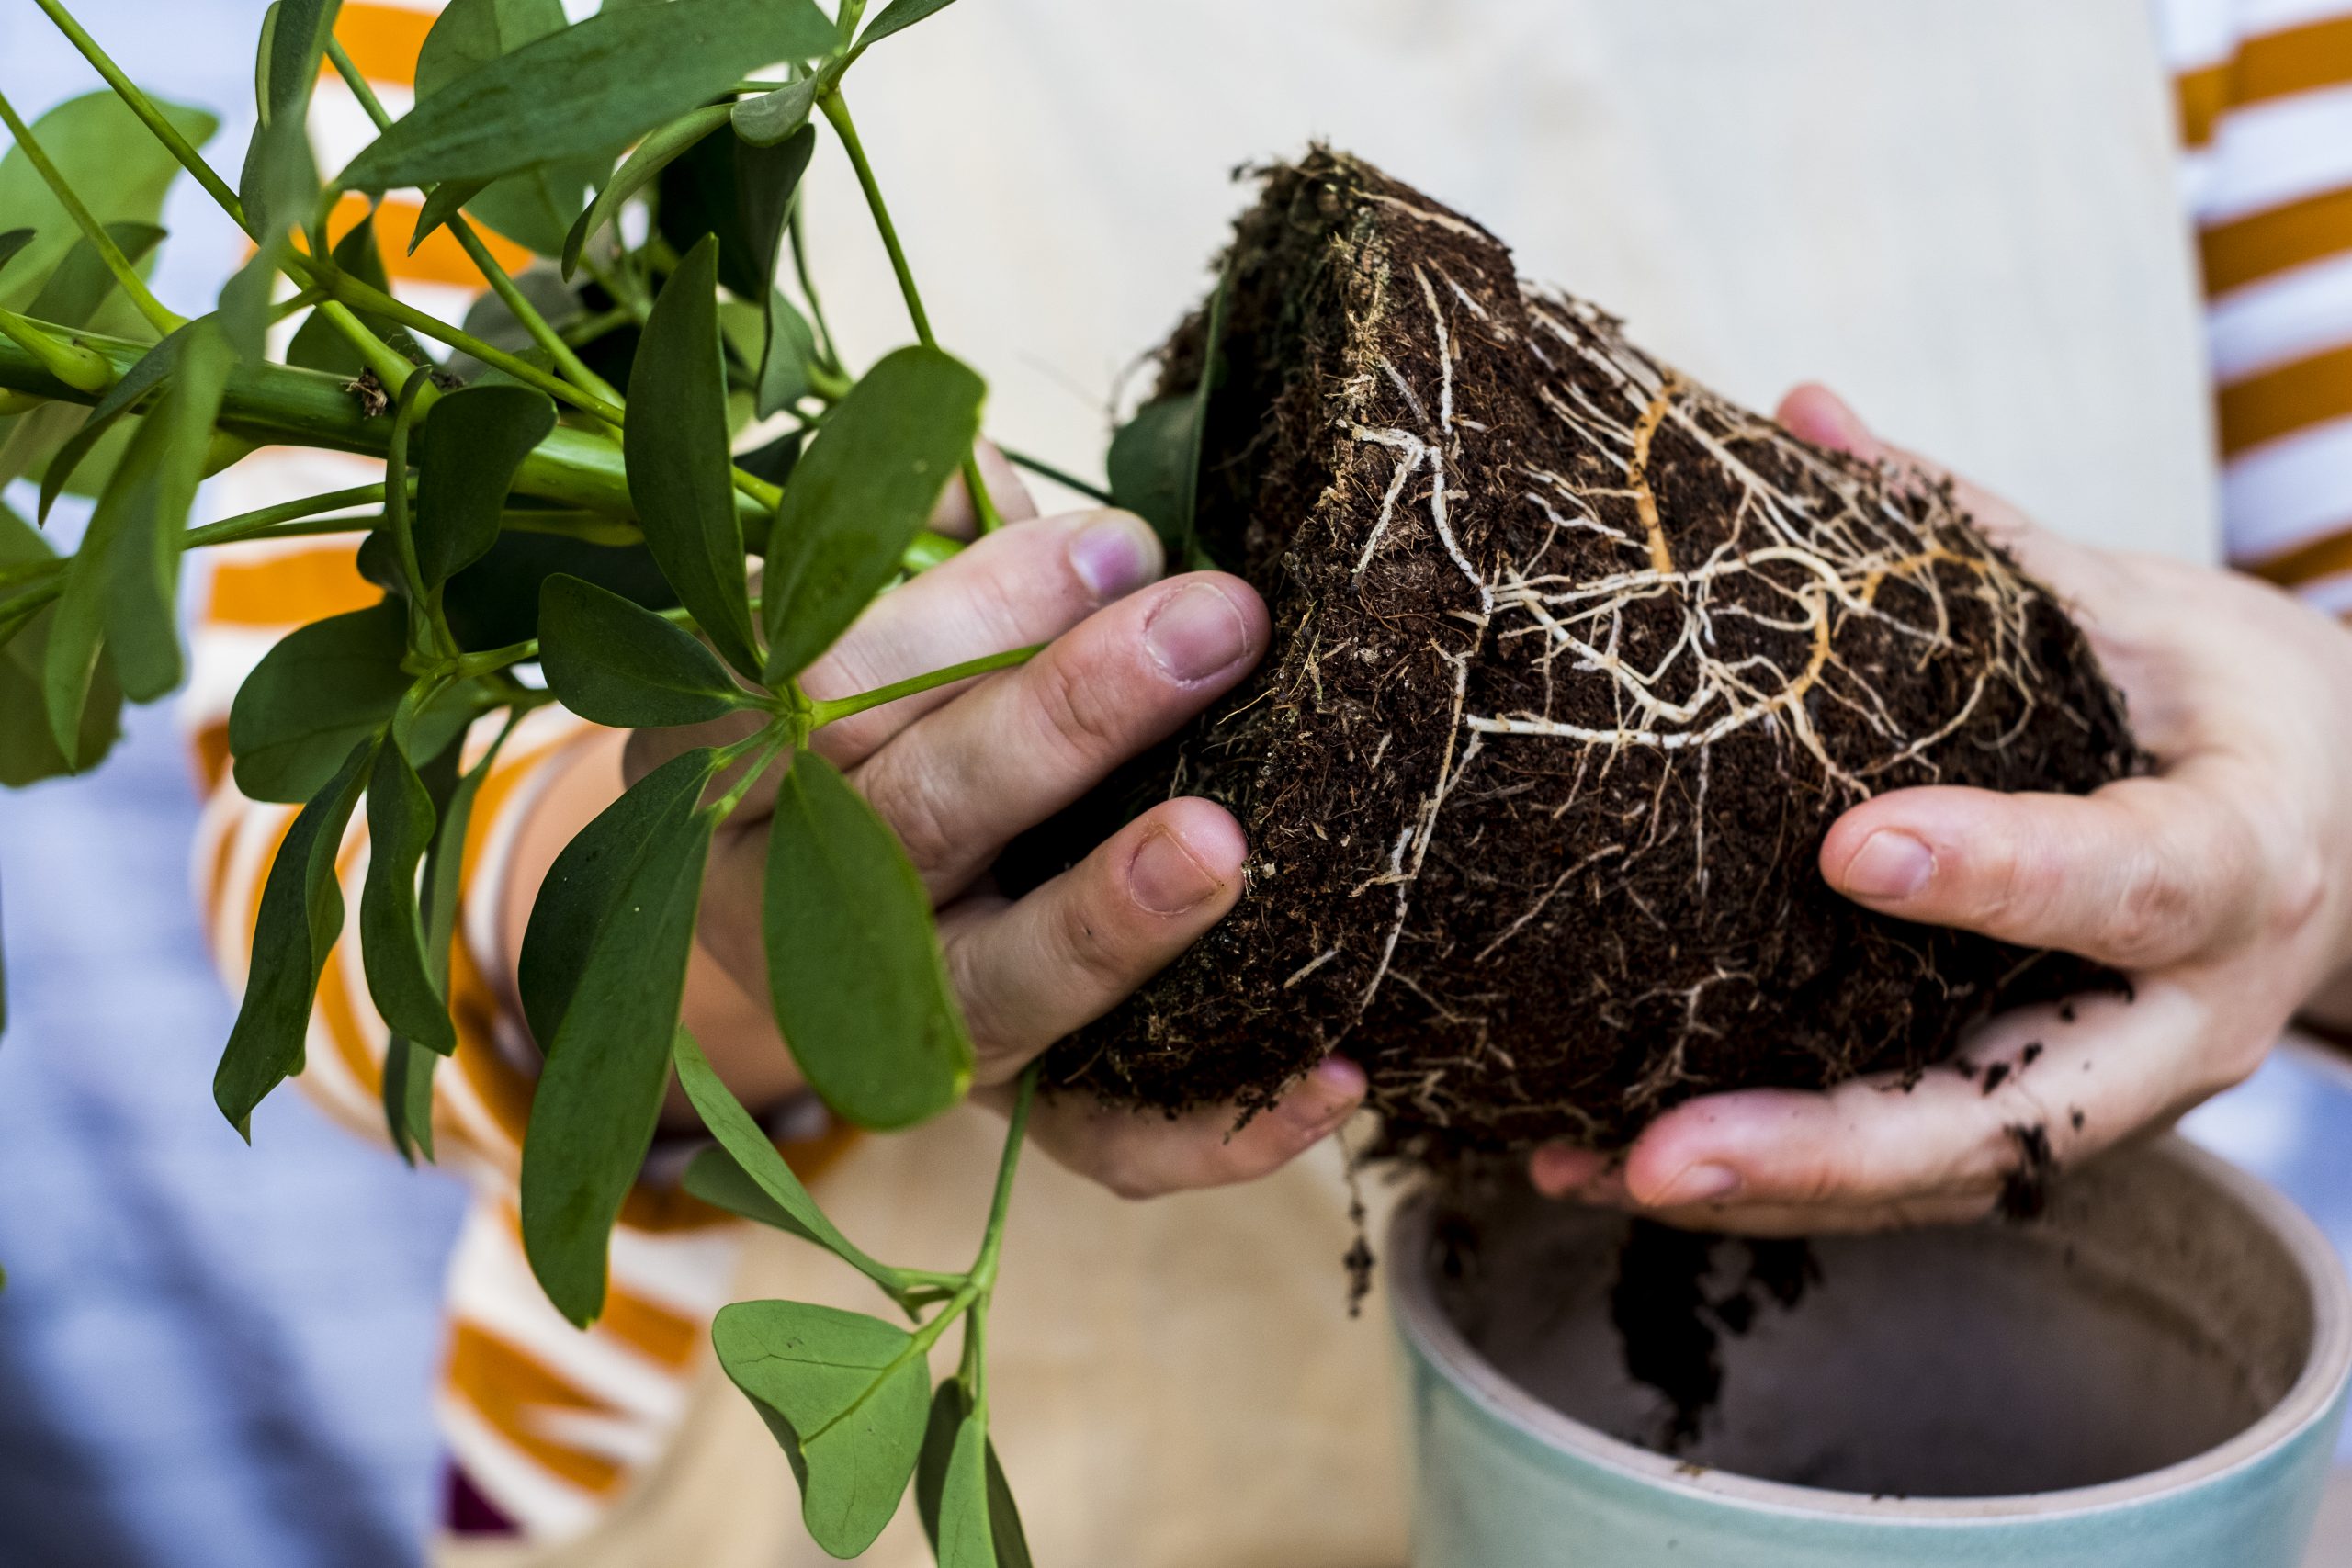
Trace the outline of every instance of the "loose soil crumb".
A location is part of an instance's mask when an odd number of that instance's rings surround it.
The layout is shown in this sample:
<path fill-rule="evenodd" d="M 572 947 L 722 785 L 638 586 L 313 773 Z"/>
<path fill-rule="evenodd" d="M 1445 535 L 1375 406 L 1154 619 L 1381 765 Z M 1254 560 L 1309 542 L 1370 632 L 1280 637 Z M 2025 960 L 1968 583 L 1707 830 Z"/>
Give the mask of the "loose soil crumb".
<path fill-rule="evenodd" d="M 2050 1190 L 2059 1170 L 2044 1124 L 2012 1124 L 2005 1130 L 2018 1149 L 2018 1163 L 2005 1179 L 1997 1203 L 1998 1212 L 2008 1220 L 2022 1222 L 2039 1218 L 2047 1211 Z"/>
<path fill-rule="evenodd" d="M 1996 1062 L 1985 1070 L 1981 1093 L 1989 1098 L 2008 1079 L 2012 1072 L 2010 1065 L 2005 1062 Z"/>
<path fill-rule="evenodd" d="M 1745 1336 L 1768 1301 L 1784 1311 L 1794 1307 L 1821 1275 L 1811 1249 L 1804 1242 L 1738 1240 L 1635 1221 L 1619 1255 L 1619 1271 L 1611 1294 L 1611 1321 L 1618 1331 L 1628 1375 L 1662 1393 L 1669 1407 L 1663 1429 L 1652 1445 L 1663 1453 L 1678 1454 L 1697 1439 L 1703 1418 L 1721 1397 L 1723 1380 L 1720 1336 Z M 1714 1290 L 1730 1269 L 1728 1288 Z"/>
<path fill-rule="evenodd" d="M 1200 481 L 1199 542 L 1265 594 L 1275 629 L 1266 661 L 1229 699 L 1018 849 L 1001 873 L 1015 887 L 1072 863 L 1137 810 L 1181 792 L 1225 803 L 1250 834 L 1247 893 L 1231 917 L 1125 1005 L 1055 1050 L 1049 1085 L 1174 1111 L 1227 1100 L 1261 1107 L 1332 1050 L 1363 1065 L 1390 1151 L 1441 1160 L 1562 1137 L 1607 1147 L 1681 1099 L 1737 1087 L 1820 1088 L 1871 1070 L 1908 1073 L 1946 1057 L 1965 1026 L 1997 1004 L 2062 997 L 2101 973 L 2085 963 L 1873 915 L 1826 888 L 1815 855 L 1832 820 L 1874 793 L 1920 784 L 2087 792 L 2139 765 L 2120 702 L 2060 605 L 1966 520 L 1949 488 L 1810 446 L 1645 355 L 1597 307 L 1522 284 L 1504 246 L 1473 222 L 1354 160 L 1323 151 L 1271 172 L 1235 240 Z M 1162 393 L 1195 388 L 1212 356 L 1200 314 L 1162 352 Z"/>

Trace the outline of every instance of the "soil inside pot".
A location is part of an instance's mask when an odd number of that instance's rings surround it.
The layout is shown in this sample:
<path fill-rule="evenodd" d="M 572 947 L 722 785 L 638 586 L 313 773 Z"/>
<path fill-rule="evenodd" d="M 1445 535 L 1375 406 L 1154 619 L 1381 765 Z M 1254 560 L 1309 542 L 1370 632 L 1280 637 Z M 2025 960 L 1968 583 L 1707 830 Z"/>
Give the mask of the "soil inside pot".
<path fill-rule="evenodd" d="M 1792 1303 L 1768 1287 L 1776 1268 L 1738 1242 L 1651 1239 L 1643 1246 L 1707 1253 L 1699 1313 L 1685 1300 L 1626 1295 L 1622 1267 L 1630 1224 L 1624 1218 L 1497 1191 L 1475 1215 L 1453 1213 L 1435 1232 L 1440 1303 L 1470 1344 L 1510 1381 L 1562 1413 L 1622 1440 L 1753 1478 L 1849 1493 L 1920 1497 L 2010 1496 L 2116 1482 L 2195 1457 L 2244 1431 L 2283 1399 L 2303 1367 L 2314 1337 L 2313 1304 L 2290 1257 L 2275 1238 L 2176 1165 L 2134 1154 L 2071 1175 L 2052 1189 L 2045 1220 L 1813 1242 L 1814 1271 Z M 1714 1382 L 1698 1410 L 1690 1402 L 1694 1366 Z M 1713 1337 L 1695 1358 L 1686 1338 L 1694 1320 Z M 1675 1384 L 1657 1386 L 1660 1353 Z"/>

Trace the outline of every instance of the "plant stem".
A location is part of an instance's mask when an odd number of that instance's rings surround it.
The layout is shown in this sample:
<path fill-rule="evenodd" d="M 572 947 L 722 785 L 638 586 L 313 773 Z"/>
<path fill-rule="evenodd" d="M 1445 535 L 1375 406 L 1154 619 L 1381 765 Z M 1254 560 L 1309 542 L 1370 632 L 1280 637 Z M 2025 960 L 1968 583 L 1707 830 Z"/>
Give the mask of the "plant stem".
<path fill-rule="evenodd" d="M 243 513 L 188 531 L 182 538 L 183 549 L 242 542 L 288 523 L 352 507 L 381 504 L 386 497 L 387 485 L 379 483 L 325 493 Z M 350 519 L 354 525 L 365 523 L 368 519 Z"/>
<path fill-rule="evenodd" d="M 803 201 L 796 200 L 792 207 L 787 225 L 797 278 L 809 307 L 810 319 L 815 327 L 821 359 L 827 368 L 837 374 L 842 370 L 833 334 L 827 321 L 807 257 L 802 221 Z"/>
<path fill-rule="evenodd" d="M 1012 464 L 1023 468 L 1106 505 L 1115 504 L 1114 498 L 1107 490 L 1075 476 L 1046 461 L 999 444 L 999 451 Z"/>
<path fill-rule="evenodd" d="M 938 345 L 908 260 L 876 176 L 858 135 L 845 99 L 837 87 L 820 96 L 817 104 L 835 130 L 850 160 L 888 253 L 918 338 L 927 348 Z M 989 533 L 1002 525 L 1002 520 L 989 492 L 975 454 L 967 454 L 961 469 L 981 533 Z"/>
<path fill-rule="evenodd" d="M 451 216 L 447 227 L 494 291 L 528 333 L 572 382 L 593 396 L 617 404 L 620 394 L 585 365 L 523 294 L 462 212 Z M 327 52 L 334 67 L 379 130 L 390 127 L 391 118 L 340 41 L 330 37 Z"/>
<path fill-rule="evenodd" d="M 810 727 L 812 730 L 898 700 L 995 671 L 1017 666 L 1029 660 L 1046 645 L 1041 644 L 983 657 L 847 697 L 812 701 Z"/>
<path fill-rule="evenodd" d="M 0 121 L 12 134 L 17 150 L 23 152 L 138 310 L 160 335 L 167 335 L 186 323 L 186 320 L 161 304 L 128 261 L 105 226 L 99 223 L 69 186 L 4 93 L 0 95 Z"/>
<path fill-rule="evenodd" d="M 241 228 L 247 227 L 239 197 L 135 84 L 119 69 L 74 17 L 60 0 L 34 1 L 149 130 Z"/>
<path fill-rule="evenodd" d="M 983 1295 L 992 1291 L 1014 1177 L 1025 1138 L 1025 1127 L 1033 1103 L 1040 1069 L 1034 1061 L 1022 1074 L 1018 1084 L 981 1250 L 971 1272 L 972 1282 Z"/>

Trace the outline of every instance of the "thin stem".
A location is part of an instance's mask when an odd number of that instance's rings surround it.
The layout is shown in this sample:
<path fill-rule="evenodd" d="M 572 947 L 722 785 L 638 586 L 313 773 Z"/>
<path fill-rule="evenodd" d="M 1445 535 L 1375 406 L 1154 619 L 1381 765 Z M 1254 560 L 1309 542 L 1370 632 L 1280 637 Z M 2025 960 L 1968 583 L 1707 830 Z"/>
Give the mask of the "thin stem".
<path fill-rule="evenodd" d="M 817 104 L 835 130 L 850 160 L 888 253 L 919 340 L 926 346 L 936 347 L 936 342 L 916 283 L 870 163 L 867 159 L 844 98 L 837 89 L 820 97 Z"/>
<path fill-rule="evenodd" d="M 999 451 L 1010 462 L 1106 505 L 1115 504 L 1114 498 L 1107 490 L 1075 476 L 1046 461 L 1000 444 Z"/>
<path fill-rule="evenodd" d="M 230 517 L 189 531 L 183 536 L 182 548 L 194 548 L 241 542 L 284 524 L 356 506 L 379 505 L 385 501 L 387 486 L 379 482 L 292 501 Z M 371 521 L 368 519 L 351 519 L 355 524 Z"/>
<path fill-rule="evenodd" d="M 144 318 L 161 335 L 168 335 L 186 323 L 186 320 L 161 304 L 148 288 L 104 226 L 97 221 L 49 158 L 29 127 L 20 118 L 6 95 L 0 93 L 0 124 L 5 124 L 21 151 Z"/>
<path fill-rule="evenodd" d="M 240 198 L 138 86 L 109 58 L 59 0 L 35 0 L 37 4 L 156 138 L 241 228 L 247 228 Z"/>
<path fill-rule="evenodd" d="M 982 1247 L 970 1275 L 975 1286 L 984 1295 L 993 1288 L 1013 1181 L 1025 1137 L 1025 1127 L 1035 1097 L 1040 1068 L 1035 1061 L 1022 1073 L 1016 1090 Z"/>
<path fill-rule="evenodd" d="M 453 215 L 447 225 L 500 299 L 531 336 L 573 382 L 594 397 L 617 403 L 619 394 L 584 364 L 523 294 L 462 212 Z M 340 41 L 331 37 L 326 47 L 334 66 L 379 130 L 390 127 L 392 119 Z"/>
<path fill-rule="evenodd" d="M 753 761 L 742 776 L 711 808 L 721 821 L 732 813 L 761 777 L 774 759 L 790 744 L 788 727 L 777 722 L 752 736 L 719 751 L 714 760 L 713 776 L 732 766 L 749 752 L 756 752 Z"/>
<path fill-rule="evenodd" d="M 330 297 L 317 306 L 317 310 L 361 355 L 364 363 L 385 387 L 398 387 L 413 367 L 409 360 L 382 341 L 341 301 Z M 436 392 L 429 388 L 424 395 L 428 403 Z M 289 265 L 300 259 L 288 256 Z M 309 281 L 298 276 L 298 283 Z"/>
<path fill-rule="evenodd" d="M 803 231 L 803 200 L 795 200 L 788 220 L 788 230 L 796 275 L 803 295 L 808 304 L 810 319 L 815 328 L 821 358 L 826 367 L 838 374 L 842 368 L 832 333 L 827 321 L 808 260 Z"/>
<path fill-rule="evenodd" d="M 818 728 L 881 705 L 995 671 L 1019 666 L 1035 656 L 1046 644 L 1037 644 L 970 660 L 850 696 L 811 703 L 811 729 Z"/>
<path fill-rule="evenodd" d="M 938 345 L 908 260 L 876 176 L 860 141 L 846 102 L 837 87 L 820 96 L 817 103 L 838 135 L 851 161 L 880 236 L 884 242 L 911 321 L 922 344 L 935 349 Z M 967 455 L 961 469 L 981 533 L 990 533 L 1001 526 L 1003 521 L 989 492 L 975 453 Z"/>

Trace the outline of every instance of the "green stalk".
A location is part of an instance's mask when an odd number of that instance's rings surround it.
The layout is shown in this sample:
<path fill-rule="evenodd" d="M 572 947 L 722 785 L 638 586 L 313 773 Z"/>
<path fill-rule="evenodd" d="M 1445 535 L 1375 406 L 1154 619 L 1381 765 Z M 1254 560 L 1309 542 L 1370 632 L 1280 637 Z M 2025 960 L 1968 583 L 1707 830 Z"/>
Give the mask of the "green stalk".
<path fill-rule="evenodd" d="M 594 397 L 616 403 L 620 394 L 585 365 L 526 298 L 464 215 L 460 212 L 450 219 L 448 228 L 498 296 L 531 336 L 576 385 Z M 379 130 L 390 128 L 391 118 L 339 40 L 329 39 L 328 52 L 333 64 Z"/>
<path fill-rule="evenodd" d="M 904 300 L 920 341 L 929 348 L 938 345 L 910 265 L 874 171 L 865 153 L 844 98 L 837 87 L 819 96 L 818 105 L 836 131 L 850 160 L 892 265 Z M 967 454 L 961 469 L 981 533 L 992 532 L 1003 523 L 987 489 L 976 454 Z"/>
<path fill-rule="evenodd" d="M 1108 491 L 1033 456 L 1000 445 L 999 451 L 1011 464 L 1029 470 L 1105 505 L 1115 505 L 1115 500 Z"/>
<path fill-rule="evenodd" d="M 247 227 L 239 197 L 135 84 L 118 67 L 59 0 L 35 0 L 37 5 L 150 130 L 242 229 Z"/>
<path fill-rule="evenodd" d="M 0 124 L 5 124 L 21 151 L 139 310 L 160 335 L 168 335 L 186 323 L 186 320 L 161 304 L 129 262 L 104 226 L 98 222 L 68 185 L 5 94 L 0 94 Z"/>
<path fill-rule="evenodd" d="M 847 697 L 810 701 L 810 727 L 812 730 L 898 700 L 978 676 L 1026 663 L 1047 645 L 1041 644 L 986 656 Z"/>
<path fill-rule="evenodd" d="M 972 1282 L 983 1295 L 993 1290 L 1013 1181 L 1024 1143 L 1026 1123 L 1033 1105 L 1039 1074 L 1039 1066 L 1035 1062 L 1022 1073 L 1018 1084 L 981 1250 L 971 1272 Z"/>
<path fill-rule="evenodd" d="M 277 529 L 280 525 L 356 506 L 380 505 L 386 498 L 387 485 L 379 483 L 309 497 L 239 514 L 191 530 L 183 536 L 182 548 L 196 548 L 240 542 Z M 363 518 L 334 520 L 363 528 L 373 520 Z"/>
<path fill-rule="evenodd" d="M 808 303 L 824 367 L 839 378 L 842 370 L 833 334 L 827 321 L 807 258 L 802 219 L 804 201 L 797 200 L 793 203 L 787 224 L 796 275 Z"/>

